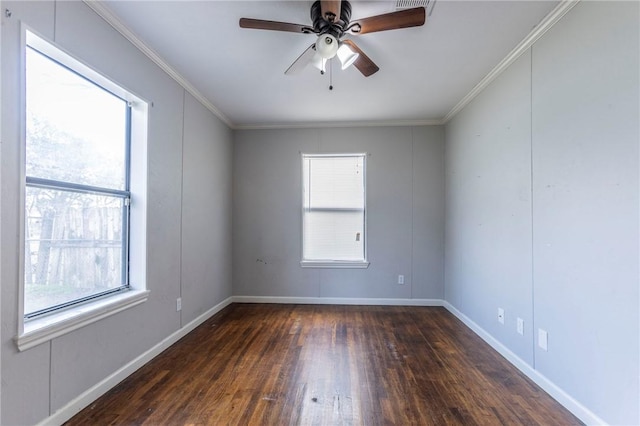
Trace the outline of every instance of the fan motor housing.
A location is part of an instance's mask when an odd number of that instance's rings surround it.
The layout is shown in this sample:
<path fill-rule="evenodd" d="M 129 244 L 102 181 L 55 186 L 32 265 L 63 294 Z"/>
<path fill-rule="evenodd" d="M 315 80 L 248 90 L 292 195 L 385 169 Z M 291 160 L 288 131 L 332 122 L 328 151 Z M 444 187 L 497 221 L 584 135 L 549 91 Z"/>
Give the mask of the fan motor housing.
<path fill-rule="evenodd" d="M 332 23 L 323 18 L 321 8 L 321 3 L 319 0 L 314 2 L 311 7 L 310 14 L 314 29 L 317 34 L 330 34 L 339 39 L 343 36 L 345 30 L 349 24 L 352 10 L 349 2 L 345 0 L 341 1 L 340 19 Z"/>

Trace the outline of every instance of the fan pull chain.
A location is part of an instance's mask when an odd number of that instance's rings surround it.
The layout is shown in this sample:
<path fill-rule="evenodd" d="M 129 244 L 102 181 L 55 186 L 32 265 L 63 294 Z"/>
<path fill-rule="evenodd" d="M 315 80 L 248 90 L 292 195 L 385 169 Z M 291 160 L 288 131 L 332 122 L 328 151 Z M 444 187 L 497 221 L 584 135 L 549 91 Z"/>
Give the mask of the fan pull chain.
<path fill-rule="evenodd" d="M 329 90 L 333 90 L 333 60 L 332 58 L 330 65 L 330 83 Z"/>

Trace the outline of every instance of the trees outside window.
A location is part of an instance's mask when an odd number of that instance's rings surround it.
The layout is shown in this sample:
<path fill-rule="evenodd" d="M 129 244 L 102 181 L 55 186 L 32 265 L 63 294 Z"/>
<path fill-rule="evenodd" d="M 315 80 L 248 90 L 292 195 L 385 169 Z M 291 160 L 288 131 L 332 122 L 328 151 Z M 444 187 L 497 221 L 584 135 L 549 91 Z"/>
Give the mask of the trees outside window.
<path fill-rule="evenodd" d="M 129 187 L 130 105 L 124 100 L 32 46 L 26 46 L 26 156 L 24 290 L 24 318 L 34 317 L 94 298 L 128 289 L 128 261 Z"/>

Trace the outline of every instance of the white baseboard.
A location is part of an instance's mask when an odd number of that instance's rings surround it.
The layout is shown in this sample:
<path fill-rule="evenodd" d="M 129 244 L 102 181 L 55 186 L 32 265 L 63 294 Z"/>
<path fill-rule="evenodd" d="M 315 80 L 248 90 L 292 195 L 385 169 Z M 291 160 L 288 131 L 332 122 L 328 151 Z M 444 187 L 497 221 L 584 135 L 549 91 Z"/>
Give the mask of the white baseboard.
<path fill-rule="evenodd" d="M 443 306 L 460 320 L 512 364 L 582 421 L 590 425 L 605 425 L 605 422 L 516 355 L 472 320 L 448 302 L 440 299 L 397 299 L 375 298 L 335 298 L 301 297 L 240 296 L 232 296 L 221 302 L 175 332 L 153 347 L 77 397 L 37 425 L 61 425 L 119 383 L 197 327 L 212 316 L 232 303 L 310 304 L 343 305 L 398 306 Z"/>
<path fill-rule="evenodd" d="M 97 399 L 130 375 L 143 366 L 172 345 L 192 331 L 198 326 L 215 314 L 232 303 L 232 297 L 229 297 L 170 335 L 159 343 L 89 389 L 59 409 L 49 417 L 37 424 L 40 425 L 61 425 Z"/>
<path fill-rule="evenodd" d="M 443 300 L 439 299 L 411 299 L 389 298 L 352 298 L 318 297 L 285 297 L 263 296 L 233 296 L 232 298 L 234 303 L 253 303 L 276 304 L 310 304 L 333 305 L 389 306 L 443 306 Z"/>
<path fill-rule="evenodd" d="M 448 302 L 443 300 L 443 306 L 460 320 L 468 327 L 524 374 L 533 381 L 552 397 L 587 425 L 606 425 L 607 423 L 577 401 L 551 381 L 515 354 L 476 323 Z"/>

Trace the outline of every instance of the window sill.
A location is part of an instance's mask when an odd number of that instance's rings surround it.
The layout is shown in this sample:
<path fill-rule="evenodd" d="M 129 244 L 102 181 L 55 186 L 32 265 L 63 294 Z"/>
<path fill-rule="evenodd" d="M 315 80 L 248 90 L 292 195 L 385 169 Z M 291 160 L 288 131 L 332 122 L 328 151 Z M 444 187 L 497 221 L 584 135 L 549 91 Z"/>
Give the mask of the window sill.
<path fill-rule="evenodd" d="M 120 295 L 110 297 L 74 307 L 57 313 L 45 316 L 24 323 L 24 332 L 14 339 L 19 350 L 23 351 L 95 322 L 147 301 L 149 290 L 132 290 Z"/>
<path fill-rule="evenodd" d="M 344 269 L 365 269 L 369 267 L 369 262 L 365 261 L 306 261 L 304 260 L 300 262 L 301 267 L 306 268 L 321 268 Z"/>

